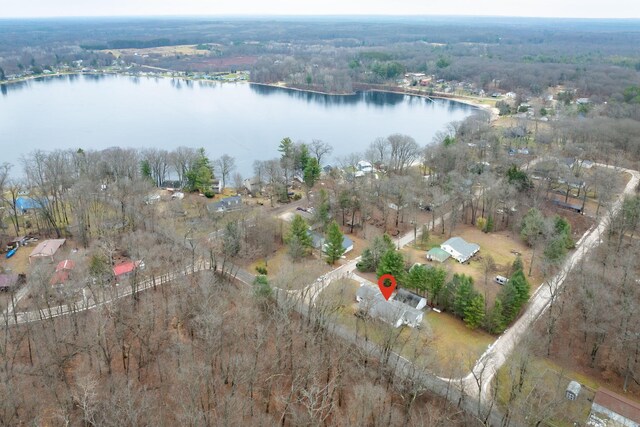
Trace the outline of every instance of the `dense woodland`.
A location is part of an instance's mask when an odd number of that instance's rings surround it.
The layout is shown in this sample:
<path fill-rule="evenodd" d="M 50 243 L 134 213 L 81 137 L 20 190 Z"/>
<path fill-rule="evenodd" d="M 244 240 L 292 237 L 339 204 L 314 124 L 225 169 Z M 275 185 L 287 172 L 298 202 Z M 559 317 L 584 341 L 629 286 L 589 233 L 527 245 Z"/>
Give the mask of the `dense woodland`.
<path fill-rule="evenodd" d="M 374 274 L 395 273 L 405 287 L 430 298 L 434 305 L 461 318 L 469 328 L 500 334 L 526 309 L 532 272 L 552 280 L 582 233 L 609 212 L 627 177 L 613 169 L 583 166 L 585 161 L 638 169 L 640 152 L 640 58 L 636 50 L 640 36 L 637 22 L 476 19 L 354 19 L 282 21 L 204 20 L 0 21 L 0 76 L 46 69 L 80 60 L 93 67 L 111 66 L 115 57 L 96 48 L 134 48 L 196 43 L 210 50 L 208 59 L 251 57 L 251 80 L 345 93 L 362 84 L 392 84 L 406 72 L 422 72 L 447 81 L 467 81 L 487 91 L 514 91 L 518 97 L 498 105 L 502 117 L 495 122 L 481 112 L 440 132 L 431 144 L 420 147 L 410 135 L 381 135 L 366 151 L 334 160 L 331 146 L 321 141 L 273 141 L 281 156 L 254 161 L 253 177 L 239 176 L 232 157 L 185 146 L 174 150 L 113 147 L 107 150 L 54 150 L 27 153 L 17 165 L 0 165 L 1 245 L 22 234 L 71 238 L 87 261 L 63 293 L 52 291 L 46 267 L 33 266 L 26 282 L 41 293 L 29 303 L 39 309 L 76 300 L 84 287 L 96 301 L 111 293 L 112 267 L 119 258 L 145 259 L 146 271 L 128 282 L 134 296 L 115 300 L 95 310 L 18 326 L 10 325 L 10 298 L 3 301 L 0 424 L 101 425 L 470 425 L 487 420 L 460 405 L 435 396 L 424 384 L 399 374 L 386 358 L 335 336 L 331 326 L 341 308 L 330 303 L 309 314 L 275 291 L 291 282 L 313 282 L 316 278 L 310 260 L 337 263 L 342 233 L 360 238 L 368 245 L 358 269 Z M 533 359 L 547 357 L 565 367 L 576 365 L 594 377 L 635 396 L 640 394 L 637 237 L 640 203 L 634 193 L 602 237 L 602 242 L 568 277 L 567 284 L 507 364 L 510 394 L 499 397 L 495 410 L 514 425 L 542 423 L 557 419 L 563 387 L 530 390 L 523 386 L 539 374 Z M 439 269 L 414 268 L 394 247 L 394 238 L 410 231 L 426 242 L 430 233 L 450 237 L 462 223 L 488 234 L 502 232 L 527 245 L 533 255 L 503 268 L 512 280 L 489 302 L 466 276 Z M 252 288 L 231 279 L 254 259 L 268 258 L 286 246 L 290 269 L 279 277 L 259 276 Z M 125 56 L 125 64 L 150 65 L 190 72 L 223 69 L 198 57 L 151 55 L 147 58 Z M 215 179 L 248 199 L 263 197 L 265 205 L 253 204 L 238 212 L 222 215 L 209 211 Z M 204 271 L 140 294 L 134 291 L 144 280 L 157 280 L 171 267 L 189 270 L 204 260 L 218 272 Z M 273 216 L 292 204 L 314 208 L 312 218 L 285 226 Z M 327 236 L 332 249 L 323 257 L 313 256 L 306 230 L 309 224 Z M 183 189 L 186 198 L 157 206 L 149 199 L 161 186 Z M 25 192 L 40 203 L 35 213 L 23 216 L 15 201 Z M 358 161 L 367 160 L 376 168 L 378 178 L 356 176 Z M 483 260 L 485 282 L 497 271 L 492 259 Z M 517 115 L 526 101 L 533 115 Z M 590 97 L 589 104 L 577 105 L 579 97 Z M 338 168 L 321 171 L 329 162 Z"/>

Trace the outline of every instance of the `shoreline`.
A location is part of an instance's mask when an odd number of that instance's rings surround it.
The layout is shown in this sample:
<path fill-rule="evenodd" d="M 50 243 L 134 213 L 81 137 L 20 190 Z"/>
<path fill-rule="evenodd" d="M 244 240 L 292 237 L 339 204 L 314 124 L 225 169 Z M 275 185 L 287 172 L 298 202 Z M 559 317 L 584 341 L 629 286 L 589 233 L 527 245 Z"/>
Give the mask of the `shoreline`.
<path fill-rule="evenodd" d="M 498 117 L 498 109 L 489 105 L 480 103 L 466 97 L 460 96 L 449 96 L 437 93 L 433 94 L 411 92 L 401 88 L 387 87 L 379 88 L 373 87 L 365 88 L 347 93 L 341 93 L 325 92 L 317 90 L 292 87 L 282 83 L 271 83 L 253 82 L 249 80 L 243 80 L 230 82 L 220 81 L 213 81 L 206 79 L 195 78 L 188 76 L 169 76 L 165 75 L 145 76 L 138 76 L 128 72 L 105 70 L 93 72 L 83 72 L 79 71 L 34 75 L 12 80 L 6 80 L 0 81 L 0 85 L 9 85 L 43 78 L 56 77 L 75 75 L 117 75 L 133 77 L 156 77 L 189 80 L 190 81 L 200 81 L 216 83 L 246 83 L 253 85 L 276 88 L 294 91 L 311 93 L 330 96 L 353 96 L 360 92 L 370 91 L 391 93 L 414 96 L 430 99 L 440 99 L 463 104 L 487 111 L 491 116 L 491 122 L 495 121 Z M 167 72 L 178 72 L 176 71 L 164 71 Z"/>
<path fill-rule="evenodd" d="M 486 111 L 491 115 L 492 122 L 498 118 L 498 109 L 489 105 L 480 103 L 468 98 L 460 96 L 447 96 L 444 94 L 432 94 L 408 92 L 400 88 L 395 89 L 391 87 L 385 88 L 364 88 L 360 90 L 356 90 L 350 93 L 337 93 L 325 92 L 314 90 L 310 90 L 287 86 L 286 84 L 271 83 L 247 82 L 251 84 L 301 92 L 305 92 L 331 96 L 351 96 L 355 95 L 359 92 L 364 92 L 368 91 L 375 92 L 392 93 L 413 96 L 430 99 L 440 99 L 463 104 Z"/>

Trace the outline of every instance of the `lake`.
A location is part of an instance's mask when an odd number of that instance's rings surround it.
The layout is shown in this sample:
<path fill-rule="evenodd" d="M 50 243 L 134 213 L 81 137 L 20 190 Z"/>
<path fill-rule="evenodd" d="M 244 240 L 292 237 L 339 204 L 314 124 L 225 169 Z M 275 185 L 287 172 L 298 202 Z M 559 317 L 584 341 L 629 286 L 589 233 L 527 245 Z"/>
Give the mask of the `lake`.
<path fill-rule="evenodd" d="M 460 103 L 390 93 L 372 92 L 335 96 L 241 83 L 211 83 L 162 78 L 103 75 L 75 75 L 43 78 L 16 84 L 5 85 L 0 88 L 0 162 L 9 161 L 18 169 L 20 156 L 33 150 L 74 149 L 103 149 L 114 146 L 142 148 L 157 147 L 169 150 L 181 146 L 204 147 L 212 159 L 225 153 L 235 157 L 239 172 L 245 176 L 251 175 L 253 160 L 279 157 L 277 148 L 281 139 L 288 136 L 294 141 L 322 140 L 334 146 L 333 156 L 326 162 L 336 164 L 334 159 L 356 152 L 363 153 L 374 139 L 396 133 L 411 135 L 421 146 L 430 143 L 437 132 L 444 129 L 449 122 L 463 119 L 473 113 L 474 108 Z"/>

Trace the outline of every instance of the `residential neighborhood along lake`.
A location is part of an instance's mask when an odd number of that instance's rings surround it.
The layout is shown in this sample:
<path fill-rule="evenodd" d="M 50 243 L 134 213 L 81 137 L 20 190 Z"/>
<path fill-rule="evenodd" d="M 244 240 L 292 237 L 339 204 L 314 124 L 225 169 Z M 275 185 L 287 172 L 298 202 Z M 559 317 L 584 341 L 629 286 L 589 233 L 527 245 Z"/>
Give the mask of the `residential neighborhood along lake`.
<path fill-rule="evenodd" d="M 103 149 L 114 146 L 141 148 L 156 147 L 171 149 L 184 145 L 205 148 L 212 157 L 226 153 L 236 158 L 239 172 L 246 176 L 251 175 L 253 160 L 275 158 L 279 141 L 287 136 L 296 141 L 322 140 L 334 146 L 334 159 L 365 150 L 374 139 L 396 133 L 412 136 L 421 145 L 430 143 L 436 133 L 444 129 L 449 122 L 461 120 L 473 113 L 474 107 L 453 101 L 382 92 L 363 92 L 352 95 L 329 95 L 242 83 L 215 83 L 166 78 L 82 74 L 47 77 L 4 85 L 0 97 L 0 145 L 3 149 L 1 161 L 9 161 L 18 167 L 20 156 L 34 150 L 71 149 Z"/>

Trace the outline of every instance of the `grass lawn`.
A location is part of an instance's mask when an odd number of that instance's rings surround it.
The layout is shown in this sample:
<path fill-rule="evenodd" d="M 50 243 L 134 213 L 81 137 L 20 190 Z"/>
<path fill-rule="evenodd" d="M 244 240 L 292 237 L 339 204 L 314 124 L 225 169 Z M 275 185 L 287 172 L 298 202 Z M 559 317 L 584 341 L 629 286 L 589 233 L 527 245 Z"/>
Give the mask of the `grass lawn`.
<path fill-rule="evenodd" d="M 534 357 L 529 364 L 528 372 L 518 399 L 527 399 L 527 405 L 537 404 L 539 406 L 530 408 L 534 411 L 543 411 L 549 414 L 548 425 L 563 426 L 585 425 L 598 384 L 591 379 L 572 370 L 565 370 L 547 359 Z M 498 391 L 497 395 L 499 405 L 504 406 L 509 405 L 508 401 L 512 384 L 517 378 L 510 378 L 511 374 L 507 362 L 498 372 L 497 377 Z M 566 387 L 572 379 L 582 384 L 582 388 L 576 401 L 565 400 Z"/>
<path fill-rule="evenodd" d="M 328 304 L 336 316 L 336 320 L 360 336 L 373 341 L 382 346 L 391 341 L 394 351 L 437 374 L 445 376 L 455 376 L 466 373 L 493 340 L 492 336 L 481 331 L 470 331 L 462 321 L 448 314 L 431 312 L 425 314 L 421 328 L 415 329 L 406 326 L 396 329 L 382 322 L 374 320 L 365 320 L 355 315 L 357 308 L 355 298 L 359 283 L 353 280 L 333 281 L 318 297 L 317 304 Z"/>
<path fill-rule="evenodd" d="M 35 247 L 36 244 L 32 244 L 31 246 L 20 247 L 16 253 L 12 257 L 7 259 L 4 253 L 0 259 L 0 268 L 4 270 L 5 272 L 15 274 L 24 274 L 28 273 L 29 269 L 29 256 Z"/>
<path fill-rule="evenodd" d="M 436 355 L 432 368 L 438 375 L 452 377 L 468 373 L 475 362 L 496 338 L 480 330 L 470 330 L 463 321 L 447 313 L 438 313 L 431 311 L 425 315 L 423 322 L 425 329 L 430 329 L 432 336 L 431 349 Z"/>
<path fill-rule="evenodd" d="M 464 238 L 467 242 L 476 243 L 480 246 L 480 251 L 467 263 L 461 264 L 450 257 L 443 265 L 436 262 L 431 264 L 445 267 L 451 274 L 455 273 L 468 275 L 473 278 L 475 287 L 486 299 L 489 309 L 493 306 L 494 300 L 501 287 L 494 279 L 496 275 L 507 276 L 510 268 L 517 256 L 514 252 L 520 253 L 527 274 L 532 251 L 517 236 L 513 237 L 509 232 L 505 231 L 490 233 L 484 233 L 476 227 L 463 224 L 457 226 L 452 235 Z M 416 263 L 430 264 L 425 257 L 426 250 L 439 245 L 449 238 L 449 234 L 431 233 L 428 244 L 418 249 L 413 245 L 409 245 L 401 250 L 410 264 Z M 532 276 L 527 278 L 531 285 L 531 294 L 542 284 L 542 277 L 537 268 L 534 259 L 534 265 Z M 485 274 L 484 260 L 491 256 L 497 268 Z"/>
<path fill-rule="evenodd" d="M 337 266 L 330 266 L 323 260 L 312 258 L 312 257 L 295 263 L 291 263 L 286 247 L 279 250 L 274 257 L 269 258 L 268 265 L 268 277 L 272 286 L 282 289 L 291 290 L 300 290 L 315 282 L 318 277 L 330 271 Z M 255 273 L 255 266 L 264 264 L 263 260 L 258 260 L 250 265 L 250 272 Z"/>

